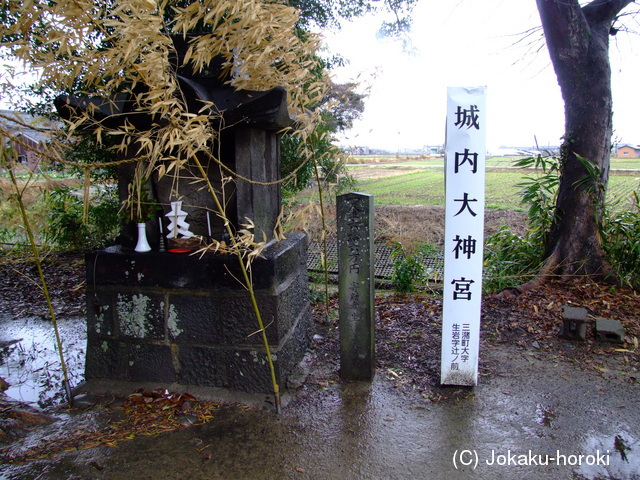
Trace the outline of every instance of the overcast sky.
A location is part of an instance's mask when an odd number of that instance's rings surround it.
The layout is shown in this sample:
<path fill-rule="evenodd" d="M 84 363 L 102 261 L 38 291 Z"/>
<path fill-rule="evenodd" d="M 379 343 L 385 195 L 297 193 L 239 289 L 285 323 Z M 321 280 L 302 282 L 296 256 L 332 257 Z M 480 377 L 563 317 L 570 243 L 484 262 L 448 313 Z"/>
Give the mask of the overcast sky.
<path fill-rule="evenodd" d="M 412 31 L 409 36 L 411 53 L 398 40 L 378 38 L 377 34 L 383 18 L 370 16 L 345 24 L 340 32 L 324 32 L 325 43 L 329 51 L 342 54 L 349 62 L 348 66 L 336 71 L 334 80 L 341 82 L 356 80 L 369 92 L 363 117 L 341 141 L 345 146 L 366 146 L 394 151 L 419 148 L 429 145 L 441 145 L 444 141 L 446 90 L 448 86 L 487 86 L 487 145 L 490 151 L 502 146 L 533 147 L 536 138 L 539 145 L 558 145 L 563 134 L 564 113 L 561 95 L 540 28 L 526 39 L 523 33 L 541 25 L 534 0 L 420 0 L 414 11 Z M 623 143 L 640 143 L 640 96 L 637 89 L 640 76 L 640 35 L 621 32 L 611 39 L 610 51 L 613 71 L 614 117 L 614 140 Z"/>
<path fill-rule="evenodd" d="M 527 40 L 522 33 L 541 24 L 534 0 L 459 0 L 447 1 L 421 0 L 414 11 L 412 31 L 410 37 L 414 53 L 406 53 L 399 41 L 376 38 L 381 18 L 368 17 L 344 25 L 339 33 L 325 33 L 325 42 L 330 50 L 341 54 L 350 61 L 348 66 L 335 72 L 334 80 L 341 82 L 355 78 L 370 89 L 363 117 L 344 138 L 345 145 L 401 150 L 443 144 L 447 86 L 487 86 L 487 145 L 490 150 L 503 146 L 533 146 L 536 137 L 539 145 L 558 145 L 563 134 L 564 114 L 560 91 L 540 29 Z M 611 39 L 612 78 L 614 98 L 614 138 L 626 143 L 640 143 L 639 117 L 640 113 L 640 96 L 637 92 L 640 67 L 640 40 L 639 35 L 620 33 Z"/>

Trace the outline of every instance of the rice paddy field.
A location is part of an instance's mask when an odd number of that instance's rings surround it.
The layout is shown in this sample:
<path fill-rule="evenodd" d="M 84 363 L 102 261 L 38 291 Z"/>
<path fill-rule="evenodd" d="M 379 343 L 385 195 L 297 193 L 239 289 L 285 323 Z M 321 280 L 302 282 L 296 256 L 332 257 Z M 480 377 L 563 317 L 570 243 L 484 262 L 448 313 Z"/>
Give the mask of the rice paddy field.
<path fill-rule="evenodd" d="M 348 169 L 357 182 L 355 190 L 374 195 L 376 205 L 444 205 L 444 178 L 443 159 L 437 159 L 396 161 L 389 163 L 378 162 L 365 165 L 349 165 Z M 486 182 L 486 208 L 517 210 L 521 208 L 519 193 L 522 187 L 520 185 L 527 176 L 536 176 L 535 170 L 525 170 L 512 167 L 513 157 L 499 157 L 487 159 Z M 632 200 L 633 192 L 640 192 L 640 159 L 612 159 L 607 198 L 608 203 L 619 202 L 621 208 Z"/>

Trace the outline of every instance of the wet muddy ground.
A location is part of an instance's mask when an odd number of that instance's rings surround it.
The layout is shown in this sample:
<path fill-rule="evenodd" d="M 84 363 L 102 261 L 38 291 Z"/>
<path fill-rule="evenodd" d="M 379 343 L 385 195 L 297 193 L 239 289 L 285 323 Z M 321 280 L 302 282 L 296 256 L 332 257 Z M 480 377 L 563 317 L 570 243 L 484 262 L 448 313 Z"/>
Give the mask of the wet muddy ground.
<path fill-rule="evenodd" d="M 44 408 L 56 405 L 66 401 L 65 392 L 59 388 L 63 383 L 63 376 L 53 328 L 50 321 L 35 317 L 17 319 L 6 317 L 0 323 L 0 376 L 10 385 L 4 393 L 9 397 Z M 71 385 L 77 385 L 82 381 L 84 370 L 84 352 L 86 344 L 86 324 L 83 317 L 62 318 L 58 323 L 64 347 L 65 360 Z"/>
<path fill-rule="evenodd" d="M 141 385 L 118 385 L 121 394 L 78 396 L 75 408 L 47 407 L 43 413 L 58 420 L 42 417 L 39 423 L 25 414 L 19 427 L 15 411 L 36 412 L 23 406 L 0 401 L 3 422 L 13 420 L 13 429 L 2 423 L 0 478 L 13 479 L 416 479 L 441 478 L 640 479 L 640 409 L 638 404 L 640 359 L 635 342 L 640 335 L 640 301 L 636 292 L 595 285 L 556 284 L 511 299 L 488 296 L 484 298 L 479 383 L 476 388 L 439 386 L 439 298 L 425 293 L 403 297 L 387 294 L 377 297 L 377 374 L 372 384 L 340 382 L 337 325 L 327 325 L 321 312 L 316 315 L 316 335 L 307 359 L 305 381 L 288 389 L 282 414 L 276 415 L 269 396 L 224 398 L 225 402 L 216 402 L 218 391 L 194 389 L 182 397 L 151 391 L 133 394 Z M 619 345 L 596 343 L 591 332 L 586 342 L 570 342 L 557 338 L 561 306 L 569 302 L 587 307 L 592 315 L 619 319 L 627 329 L 626 343 Z M 9 337 L 24 335 L 7 327 L 21 318 L 4 313 L 1 331 Z M 82 328 L 74 328 L 72 319 L 65 337 L 82 338 Z M 69 351 L 82 351 L 78 341 Z M 72 298 L 65 304 L 73 312 Z M 145 385 L 149 390 L 165 386 Z M 43 370 L 56 370 L 49 363 Z"/>
<path fill-rule="evenodd" d="M 0 466 L 0 474 L 9 479 L 156 479 L 345 479 L 512 478 L 560 479 L 587 478 L 635 479 L 640 477 L 640 441 L 637 428 L 640 422 L 635 386 L 589 372 L 582 372 L 563 362 L 554 362 L 531 349 L 508 345 L 498 350 L 490 348 L 483 351 L 483 361 L 496 367 L 493 374 L 485 374 L 475 389 L 445 388 L 439 401 L 428 400 L 414 391 L 397 385 L 395 377 L 380 369 L 373 384 L 340 382 L 327 366 L 314 366 L 305 384 L 296 390 L 279 416 L 271 408 L 221 407 L 206 424 L 196 425 L 149 436 L 142 435 L 110 446 L 68 451 L 19 464 Z M 59 412 L 60 421 L 37 429 L 40 441 L 62 434 L 79 435 L 88 430 L 107 428 L 110 419 L 121 418 L 118 401 L 107 406 L 95 406 L 85 411 Z M 35 441 L 27 436 L 26 444 Z"/>

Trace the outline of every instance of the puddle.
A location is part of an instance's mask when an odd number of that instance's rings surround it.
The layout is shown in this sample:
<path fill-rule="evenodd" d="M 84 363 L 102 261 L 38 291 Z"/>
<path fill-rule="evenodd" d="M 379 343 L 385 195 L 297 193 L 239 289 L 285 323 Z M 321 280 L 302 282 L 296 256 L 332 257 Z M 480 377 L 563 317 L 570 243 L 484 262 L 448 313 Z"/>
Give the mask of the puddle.
<path fill-rule="evenodd" d="M 536 412 L 535 421 L 540 425 L 547 427 L 552 427 L 552 422 L 556 420 L 557 415 L 552 407 L 539 403 L 536 407 Z"/>
<path fill-rule="evenodd" d="M 615 435 L 604 437 L 589 437 L 585 443 L 585 451 L 594 455 L 601 454 L 603 460 L 593 465 L 586 464 L 582 464 L 576 473 L 589 480 L 604 479 L 640 478 L 640 440 L 623 431 Z"/>
<path fill-rule="evenodd" d="M 0 376 L 11 385 L 5 393 L 11 398 L 36 405 L 42 408 L 65 402 L 66 398 L 60 361 L 55 340 L 55 334 L 51 322 L 35 318 L 16 320 L 2 320 L 0 324 L 0 345 L 5 345 L 0 350 Z M 83 380 L 86 342 L 86 325 L 83 318 L 58 320 L 58 324 L 71 387 L 75 386 Z"/>

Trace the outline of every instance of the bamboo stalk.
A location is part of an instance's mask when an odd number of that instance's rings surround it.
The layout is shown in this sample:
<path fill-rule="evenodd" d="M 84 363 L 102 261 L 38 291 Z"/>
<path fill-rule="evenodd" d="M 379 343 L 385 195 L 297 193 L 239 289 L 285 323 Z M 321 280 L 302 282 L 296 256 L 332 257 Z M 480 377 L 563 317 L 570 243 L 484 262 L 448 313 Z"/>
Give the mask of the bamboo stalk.
<path fill-rule="evenodd" d="M 315 156 L 313 157 L 316 180 L 318 188 L 322 225 L 323 255 L 323 260 L 322 264 L 324 272 L 325 300 L 325 317 L 328 324 L 332 323 L 329 311 L 329 290 L 328 258 L 328 253 L 326 233 L 327 231 L 323 198 L 323 191 L 320 180 L 319 165 Z"/>
<path fill-rule="evenodd" d="M 27 233 L 41 283 L 52 322 L 54 330 L 57 348 L 60 359 L 63 376 L 64 387 L 69 406 L 73 406 L 73 398 L 70 387 L 68 373 L 63 353 L 62 344 L 57 323 L 57 320 L 42 268 L 38 249 L 33 234 L 21 193 L 15 176 L 13 170 L 13 163 L 4 153 L 8 164 L 8 172 L 16 193 L 16 197 L 22 217 L 23 223 Z"/>
<path fill-rule="evenodd" d="M 281 400 L 279 387 L 275 373 L 275 369 L 271 355 L 270 347 L 261 315 L 253 287 L 252 281 L 249 277 L 247 266 L 243 258 L 240 248 L 230 224 L 226 217 L 225 211 L 201 163 L 195 154 L 193 158 L 199 171 L 206 183 L 208 189 L 215 202 L 216 208 L 223 219 L 226 230 L 230 238 L 231 246 L 234 251 L 239 262 L 245 286 L 249 293 L 252 307 L 254 311 L 261 334 L 266 356 L 270 371 L 270 375 L 274 394 L 276 411 L 279 415 L 281 411 Z"/>

